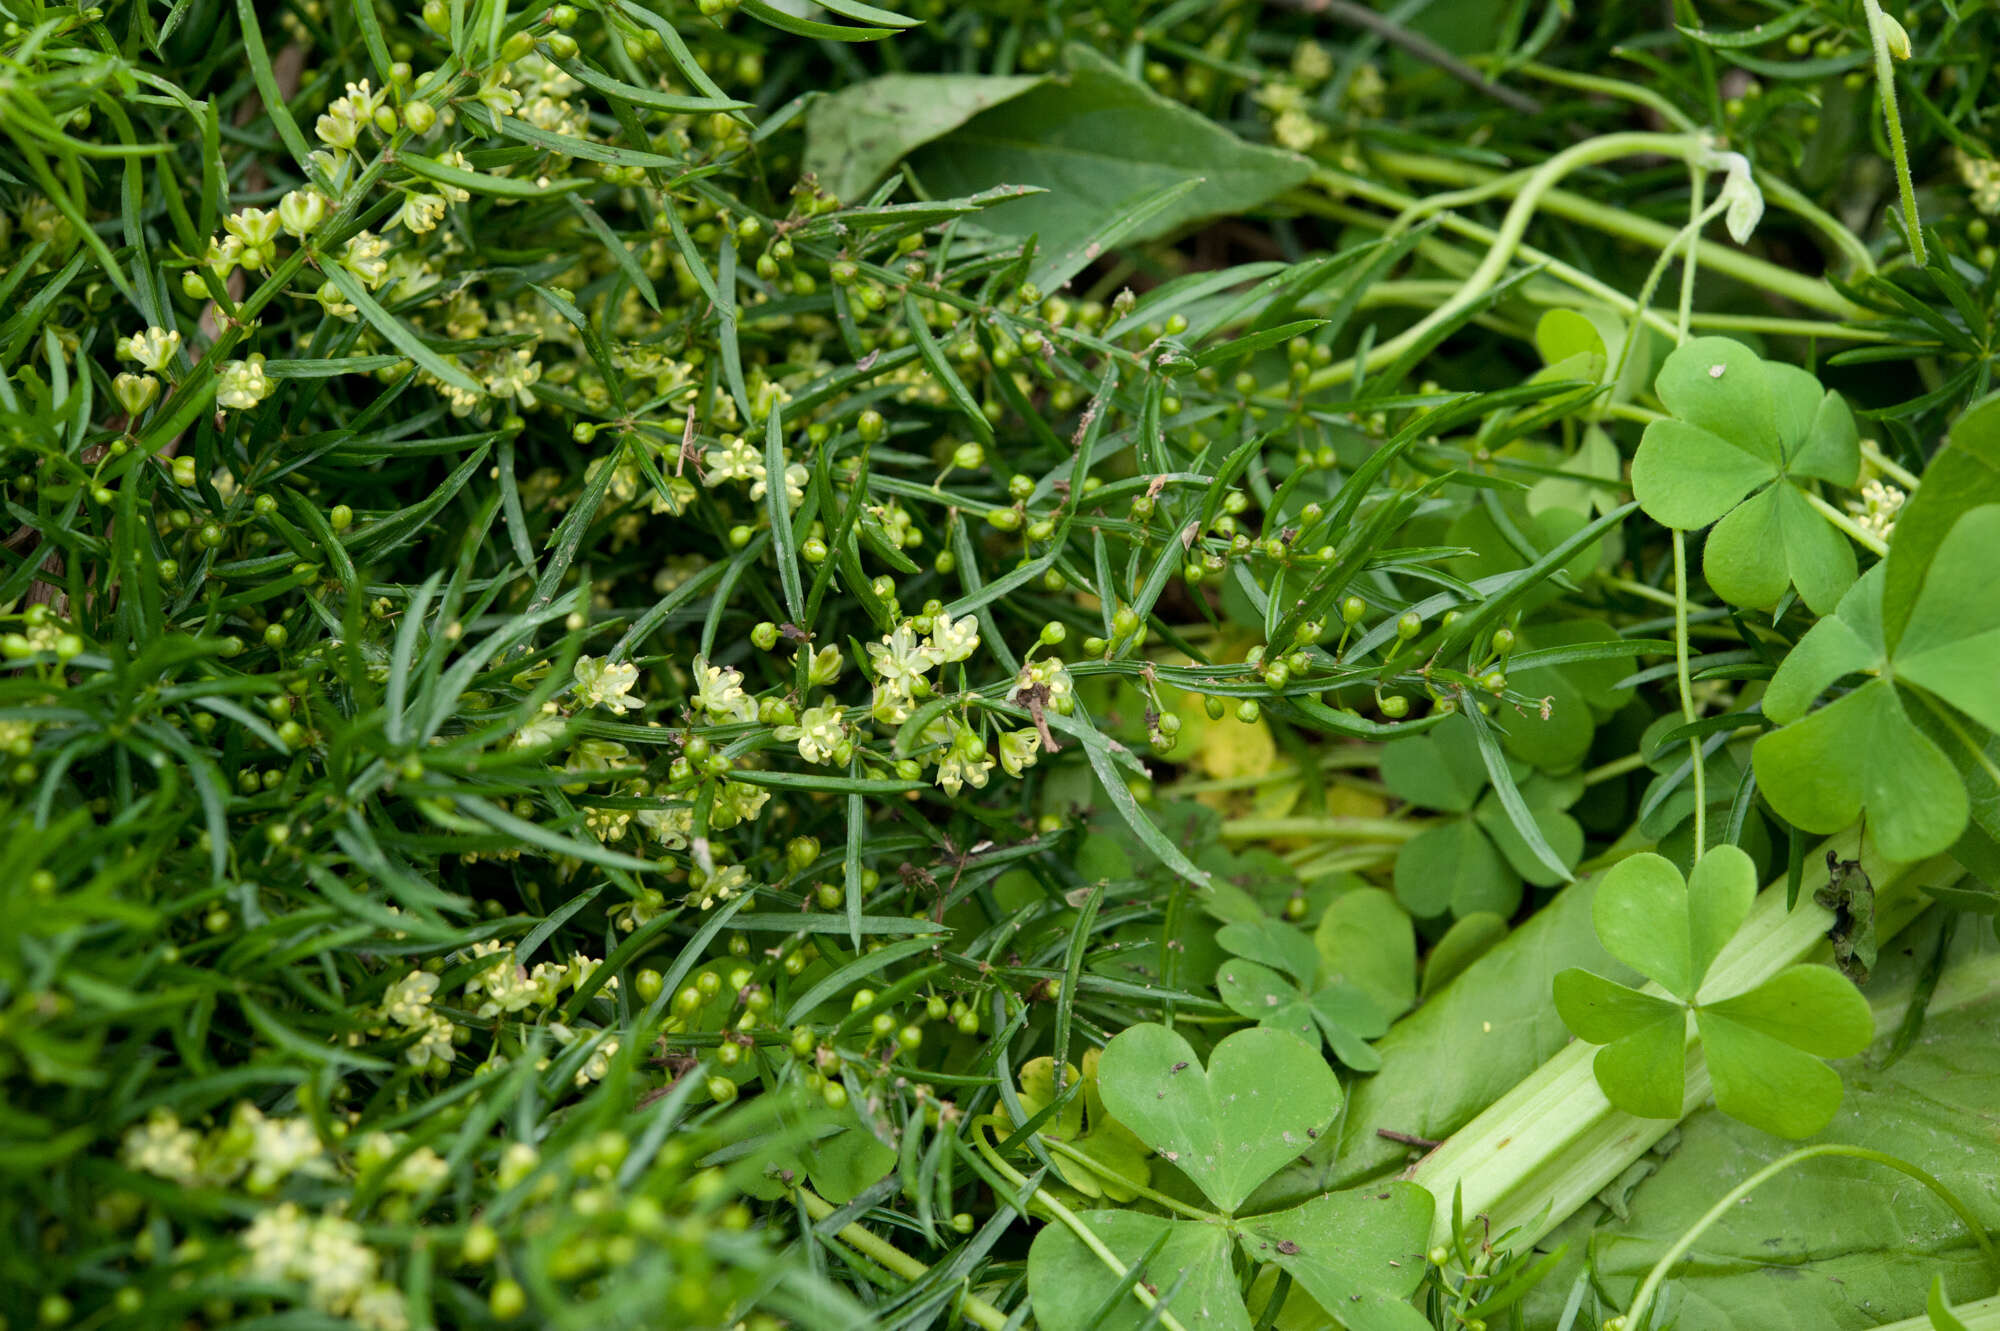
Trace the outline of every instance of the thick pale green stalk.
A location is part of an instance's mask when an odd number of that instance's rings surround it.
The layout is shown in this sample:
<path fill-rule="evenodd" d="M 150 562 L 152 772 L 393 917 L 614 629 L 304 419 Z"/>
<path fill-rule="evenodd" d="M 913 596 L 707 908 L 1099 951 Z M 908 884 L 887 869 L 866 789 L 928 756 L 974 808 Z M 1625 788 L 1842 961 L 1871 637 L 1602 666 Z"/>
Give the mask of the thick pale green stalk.
<path fill-rule="evenodd" d="M 1419 1162 L 1409 1176 L 1439 1199 L 1433 1242 L 1449 1242 L 1454 1195 L 1460 1196 L 1464 1215 L 1485 1215 L 1494 1235 L 1517 1229 L 1516 1244 L 1533 1243 L 1574 1213 L 1673 1129 L 1679 1120 L 1639 1118 L 1615 1109 L 1602 1094 L 1591 1068 L 1597 1047 L 1575 1041 Z M 1782 878 L 1761 894 L 1752 914 L 1710 971 L 1714 992 L 1742 992 L 1822 950 L 1833 916 L 1806 896 L 1790 911 Z M 1953 880 L 1963 872 L 1945 855 L 1918 865 L 1883 862 L 1869 851 L 1859 856 L 1876 887 L 1878 930 L 1885 941 L 1914 919 L 1925 903 L 1920 889 Z M 1682 1117 L 1702 1106 L 1712 1091 L 1705 1063 L 1691 1036 Z M 1842 858 L 1855 858 L 1859 833 L 1851 829 L 1821 846 L 1807 862 L 1816 866 L 1830 849 Z"/>
<path fill-rule="evenodd" d="M 2000 1295 L 1958 1306 L 1952 1311 L 1968 1331 L 2000 1331 Z M 1881 1326 L 1876 1331 L 1935 1331 L 1935 1325 L 1926 1314 Z"/>

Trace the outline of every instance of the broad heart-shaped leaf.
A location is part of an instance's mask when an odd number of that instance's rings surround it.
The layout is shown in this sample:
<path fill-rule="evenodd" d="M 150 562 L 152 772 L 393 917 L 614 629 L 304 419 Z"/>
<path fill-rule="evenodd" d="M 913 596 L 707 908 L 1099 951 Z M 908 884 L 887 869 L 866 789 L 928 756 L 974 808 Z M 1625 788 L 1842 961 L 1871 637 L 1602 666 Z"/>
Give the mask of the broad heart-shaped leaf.
<path fill-rule="evenodd" d="M 1843 596 L 1834 614 L 1809 630 L 1776 672 L 1766 692 L 1765 711 L 1785 726 L 1759 738 L 1752 752 L 1760 788 L 1773 809 L 1808 831 L 1838 831 L 1866 811 L 1871 832 L 1884 853 L 1897 860 L 1917 860 L 1950 846 L 1965 828 L 1969 805 L 1964 783 L 1946 752 L 1910 717 L 1911 708 L 1931 705 L 1909 695 L 1918 689 L 1964 712 L 1991 731 L 2000 728 L 2000 598 L 1990 594 L 1992 551 L 2000 547 L 2000 505 L 1984 505 L 1959 514 L 1950 532 L 1936 546 L 1893 655 L 1884 643 L 1888 568 L 1880 564 Z M 1841 676 L 1872 672 L 1880 675 L 1819 711 L 1806 711 L 1817 696 Z"/>
<path fill-rule="evenodd" d="M 1400 1014 L 1414 1002 L 1416 991 L 1415 933 L 1408 916 L 1389 893 L 1376 888 L 1357 888 L 1333 900 L 1315 929 L 1314 940 L 1321 959 L 1321 979 L 1327 983 L 1346 982 L 1361 988 L 1392 1014 Z"/>
<path fill-rule="evenodd" d="M 953 130 L 975 116 L 1019 96 L 1045 81 L 1044 76 L 993 76 L 950 74 L 891 74 L 852 85 L 813 103 L 808 116 L 804 170 L 815 175 L 820 186 L 842 200 L 855 202 L 907 153 Z"/>
<path fill-rule="evenodd" d="M 1099 1066 L 1099 1090 L 1110 1113 L 1168 1162 L 1185 1172 L 1219 1210 L 1233 1213 L 1258 1185 L 1305 1148 L 1332 1120 L 1341 1104 L 1338 1081 L 1315 1047 L 1288 1033 L 1259 1026 L 1238 1031 L 1216 1044 L 1205 1070 L 1187 1040 L 1165 1026 L 1146 1022 L 1121 1032 L 1106 1048 Z"/>
<path fill-rule="evenodd" d="M 1159 1245 L 1142 1278 L 1163 1297 L 1180 1285 L 1166 1307 L 1184 1327 L 1237 1331 L 1253 1331 L 1233 1270 L 1231 1237 L 1222 1226 L 1205 1222 L 1174 1220 L 1126 1209 L 1081 1212 L 1078 1218 L 1130 1270 Z M 1134 1331 L 1148 1323 L 1148 1310 L 1131 1290 L 1119 1294 L 1120 1276 L 1063 1224 L 1049 1223 L 1037 1233 L 1028 1257 L 1028 1288 L 1036 1322 L 1043 1331 Z"/>
<path fill-rule="evenodd" d="M 1457 916 L 1483 911 L 1500 911 L 1509 915 L 1520 902 L 1521 881 L 1476 822 L 1466 817 L 1454 817 L 1424 830 L 1399 849 L 1392 876 L 1397 900 L 1415 917 L 1427 919 L 1447 913 Z"/>
<path fill-rule="evenodd" d="M 1841 1097 L 1840 1077 L 1820 1060 L 1772 1036 L 1711 1010 L 1697 1011 L 1697 1023 L 1707 1061 L 1717 1107 L 1725 1114 L 1778 1136 L 1794 1140 L 1811 1136 L 1826 1125 L 1838 1108 Z"/>
<path fill-rule="evenodd" d="M 1524 803 L 1547 844 L 1564 866 L 1574 866 L 1581 856 L 1585 839 L 1581 826 L 1565 810 L 1581 791 L 1580 783 L 1537 773 L 1519 785 Z M 1480 801 L 1473 816 L 1517 875 L 1540 887 L 1554 887 L 1564 881 L 1530 849 L 1510 818 L 1497 792 L 1489 791 Z M 1484 910 L 1511 915 L 1520 898 L 1466 899 L 1463 903 L 1463 913 Z"/>
<path fill-rule="evenodd" d="M 1392 794 L 1410 804 L 1450 813 L 1468 813 L 1488 781 L 1475 733 L 1462 718 L 1454 718 L 1424 734 L 1396 740 L 1384 746 L 1380 758 L 1381 778 Z"/>
<path fill-rule="evenodd" d="M 1678 1118 L 1685 1102 L 1686 1008 L 1679 1003 L 1625 987 L 1582 969 L 1569 969 L 1555 976 L 1554 997 L 1558 1013 L 1579 1039 L 1603 1045 L 1592 1063 L 1596 1080 L 1609 1101 L 1620 1110 L 1642 1117 Z"/>
<path fill-rule="evenodd" d="M 1292 979 L 1260 963 L 1239 958 L 1231 958 L 1218 967 L 1215 983 L 1222 1001 L 1236 1014 L 1263 1026 L 1287 1032 L 1310 1044 L 1318 1045 L 1319 1033 L 1307 996 Z"/>
<path fill-rule="evenodd" d="M 1780 815 L 1805 831 L 1830 834 L 1851 825 L 1866 810 L 1869 833 L 1883 854 L 1893 861 L 1916 861 L 1948 848 L 1965 828 L 1970 807 L 1964 784 L 1946 754 L 1909 717 L 1895 687 L 1885 679 L 1875 679 L 1827 706 L 1756 740 L 1752 753 L 1759 790 Z"/>
<path fill-rule="evenodd" d="M 1038 235 L 1042 254 L 1062 254 L 1105 230 L 1123 210 L 1185 180 L 1201 182 L 1125 235 L 1126 240 L 1154 239 L 1208 215 L 1239 215 L 1303 182 L 1310 171 L 1305 158 L 1246 142 L 1200 113 L 1160 96 L 1087 48 L 1071 47 L 1068 56 L 1070 72 L 975 118 L 912 156 L 914 172 L 936 197 L 950 197 L 1003 183 L 1046 187 L 1047 193 L 999 206 L 980 215 L 981 226 L 1012 236 Z"/>
<path fill-rule="evenodd" d="M 2000 391 L 1973 404 L 1951 427 L 1946 445 L 1935 454 L 1924 471 L 1923 482 L 1898 512 L 1894 537 L 1884 564 L 1886 568 L 1882 615 L 1887 645 L 1895 647 L 1899 642 L 1935 554 L 1962 515 L 1978 506 L 2000 503 Z"/>
<path fill-rule="evenodd" d="M 1827 614 L 1854 579 L 1857 566 L 1851 546 L 1809 504 L 1805 487 L 1818 480 L 1848 486 L 1859 471 L 1858 435 L 1846 403 L 1802 369 L 1759 360 L 1749 349 L 1728 338 L 1697 338 L 1667 357 L 1655 386 L 1673 418 L 1649 424 L 1633 462 L 1633 492 L 1649 516 L 1673 528 L 1691 530 L 1716 523 L 1704 551 L 1703 572 L 1716 592 L 1737 605 L 1772 606 L 1792 584 L 1812 609 Z"/>
<path fill-rule="evenodd" d="M 1760 608 L 1776 604 L 1788 585 L 1797 585 L 1801 599 L 1819 614 L 1829 613 L 1856 578 L 1857 562 L 1850 542 L 1813 509 L 1802 491 L 1787 482 L 1772 485 L 1738 506 L 1714 526 L 1703 549 L 1703 574 L 1717 594 L 1734 604 Z"/>
<path fill-rule="evenodd" d="M 1710 966 L 1748 914 L 1757 892 L 1755 865 L 1740 848 L 1718 845 L 1702 857 L 1687 880 L 1667 859 L 1649 852 L 1627 857 L 1608 871 L 1593 904 L 1593 921 L 1608 952 L 1689 1003 L 1693 1001 Z"/>
<path fill-rule="evenodd" d="M 1775 464 L 1781 460 L 1782 448 L 1774 391 L 1767 365 L 1748 347 L 1730 338 L 1700 337 L 1684 343 L 1665 359 L 1656 379 L 1655 390 L 1672 416 L 1728 441 Z"/>
<path fill-rule="evenodd" d="M 1950 703 L 1992 731 L 2000 732 L 2000 595 L 1995 595 L 1994 560 L 2000 549 L 2000 504 L 1979 507 L 1962 514 L 1937 549 L 1892 660 L 1896 677 Z"/>
<path fill-rule="evenodd" d="M 1253 1262 L 1274 1264 L 1288 1273 L 1319 1305 L 1350 1331 L 1427 1331 L 1432 1324 L 1408 1302 L 1424 1276 L 1426 1250 L 1434 1205 L 1430 1194 L 1412 1183 L 1393 1182 L 1323 1195 L 1291 1209 L 1246 1220 L 1240 1243 Z"/>

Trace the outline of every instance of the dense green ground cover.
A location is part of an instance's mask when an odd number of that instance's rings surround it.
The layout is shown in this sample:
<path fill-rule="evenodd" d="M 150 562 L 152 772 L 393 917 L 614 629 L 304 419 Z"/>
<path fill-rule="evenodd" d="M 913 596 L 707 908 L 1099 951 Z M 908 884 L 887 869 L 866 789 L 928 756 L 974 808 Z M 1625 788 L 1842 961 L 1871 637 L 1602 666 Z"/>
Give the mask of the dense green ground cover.
<path fill-rule="evenodd" d="M 1603 4 L 1462 0 L 1123 3 L 506 0 L 139 0 L 88 7 L 8 0 L 0 51 L 0 1328 L 713 1327 L 1445 1331 L 1999 1326 L 2000 604 L 2000 433 L 1993 6 L 1978 0 Z"/>

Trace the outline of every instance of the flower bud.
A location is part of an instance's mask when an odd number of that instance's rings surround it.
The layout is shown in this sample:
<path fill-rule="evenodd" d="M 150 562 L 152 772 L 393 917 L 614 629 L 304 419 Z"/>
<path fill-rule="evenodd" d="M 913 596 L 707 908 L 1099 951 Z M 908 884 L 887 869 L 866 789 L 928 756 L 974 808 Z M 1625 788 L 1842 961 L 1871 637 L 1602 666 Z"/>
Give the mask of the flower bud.
<path fill-rule="evenodd" d="M 142 414 L 158 397 L 160 386 L 158 380 L 151 375 L 122 373 L 115 377 L 113 384 L 114 393 L 129 416 L 135 418 Z"/>
<path fill-rule="evenodd" d="M 288 192 L 279 202 L 277 213 L 280 224 L 286 233 L 298 239 L 305 239 L 315 234 L 324 224 L 332 210 L 331 200 L 316 187 L 310 185 Z"/>

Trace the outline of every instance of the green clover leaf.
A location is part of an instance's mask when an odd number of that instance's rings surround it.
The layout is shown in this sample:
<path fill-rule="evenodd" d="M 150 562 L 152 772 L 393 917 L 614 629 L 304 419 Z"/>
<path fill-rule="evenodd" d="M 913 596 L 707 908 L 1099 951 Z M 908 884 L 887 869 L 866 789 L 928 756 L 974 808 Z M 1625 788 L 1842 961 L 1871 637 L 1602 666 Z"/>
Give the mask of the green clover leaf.
<path fill-rule="evenodd" d="M 1236 955 L 1217 969 L 1216 984 L 1223 1002 L 1239 1015 L 1265 1026 L 1288 1031 L 1316 1047 L 1324 1040 L 1343 1064 L 1361 1073 L 1379 1070 L 1382 1061 L 1367 1041 L 1385 1034 L 1395 1012 L 1361 986 L 1341 980 L 1321 980 L 1321 962 L 1313 942 L 1296 929 L 1275 920 L 1252 924 L 1231 924 L 1218 931 L 1218 941 Z"/>
<path fill-rule="evenodd" d="M 1452 815 L 1419 833 L 1403 846 L 1396 860 L 1393 880 L 1397 900 L 1417 918 L 1493 913 L 1508 917 L 1520 904 L 1524 881 L 1551 887 L 1559 881 L 1528 848 L 1491 789 L 1474 731 L 1460 718 L 1423 734 L 1393 741 L 1384 748 L 1380 765 L 1384 785 L 1406 803 Z M 1568 863 L 1573 865 L 1584 847 L 1581 827 L 1564 811 L 1582 792 L 1574 783 L 1535 774 L 1518 779 L 1523 798 L 1547 842 Z M 1584 697 L 1564 680 L 1561 685 L 1582 719 L 1586 747 L 1593 727 Z"/>
<path fill-rule="evenodd" d="M 1969 815 L 1968 793 L 1949 756 L 1913 718 L 1944 703 L 1991 731 L 2000 730 L 2000 599 L 1991 595 L 1991 553 L 2000 541 L 2000 505 L 1985 505 L 1958 516 L 1932 558 L 1894 651 L 1886 646 L 1883 624 L 1884 565 L 1871 570 L 1841 600 L 1833 615 L 1812 626 L 1770 681 L 1763 704 L 1765 713 L 1782 727 L 1759 737 L 1751 753 L 1760 790 L 1778 814 L 1809 832 L 1838 831 L 1866 813 L 1870 832 L 1884 855 L 1893 860 L 1914 861 L 1947 849 L 1963 831 Z M 1823 691 L 1848 675 L 1872 676 L 1858 687 L 1818 710 L 1807 710 Z"/>
<path fill-rule="evenodd" d="M 1236 1032 L 1216 1044 L 1205 1069 L 1184 1037 L 1162 1025 L 1144 1022 L 1120 1033 L 1106 1047 L 1099 1065 L 1099 1085 L 1106 1109 L 1163 1159 L 1185 1173 L 1219 1210 L 1232 1213 L 1271 1175 L 1302 1152 L 1331 1123 L 1342 1101 L 1338 1079 L 1313 1046 L 1286 1032 L 1258 1026 Z"/>
<path fill-rule="evenodd" d="M 1860 466 L 1857 430 L 1845 402 L 1800 368 L 1762 360 L 1740 343 L 1722 337 L 1691 339 L 1665 359 L 1654 388 L 1672 417 L 1648 425 L 1631 468 L 1634 494 L 1649 516 L 1669 527 L 1690 531 L 1714 524 L 1703 553 L 1703 571 L 1714 591 L 1734 604 L 1759 608 L 1774 605 L 1791 585 L 1816 613 L 1828 613 L 1855 580 L 1857 564 L 1851 545 L 1812 507 L 1808 497 L 1815 481 L 1851 487 Z"/>
<path fill-rule="evenodd" d="M 1775 1135 L 1796 1139 L 1816 1133 L 1836 1111 L 1843 1093 L 1839 1077 L 1820 1060 L 1857 1054 L 1873 1036 L 1872 1010 L 1851 982 L 1833 969 L 1811 965 L 1792 966 L 1747 991 L 1718 998 L 1704 996 L 1703 985 L 1714 962 L 1748 915 L 1757 893 L 1756 867 L 1742 850 L 1725 844 L 1704 855 L 1687 879 L 1665 858 L 1647 852 L 1623 860 L 1606 874 L 1593 901 L 1594 924 L 1607 951 L 1666 990 L 1667 996 L 1636 990 L 1581 969 L 1564 970 L 1555 978 L 1554 995 L 1559 1014 L 1577 1038 L 1602 1046 L 1593 1063 L 1598 1084 L 1615 1107 L 1640 1117 L 1678 1118 L 1685 1107 L 1686 1046 L 1690 1014 L 1702 1046 L 1717 1106 L 1724 1113 Z"/>
<path fill-rule="evenodd" d="M 1296 1284 L 1284 1311 L 1288 1320 L 1302 1307 L 1300 1324 L 1327 1325 L 1330 1309 L 1348 1331 L 1425 1331 L 1432 1323 L 1409 1302 L 1426 1272 L 1424 1254 L 1434 1209 L 1430 1194 L 1414 1184 L 1399 1181 L 1317 1196 L 1302 1205 L 1227 1226 L 1200 1220 L 1179 1220 L 1127 1210 L 1088 1211 L 1077 1217 L 1127 1270 L 1142 1266 L 1140 1276 L 1185 1328 L 1249 1331 L 1253 1324 L 1231 1259 L 1236 1245 L 1251 1262 L 1288 1272 Z M 1132 1331 L 1156 1323 L 1116 1273 L 1065 1225 L 1051 1223 L 1038 1233 L 1028 1255 L 1028 1285 L 1037 1323 L 1046 1331 Z"/>

